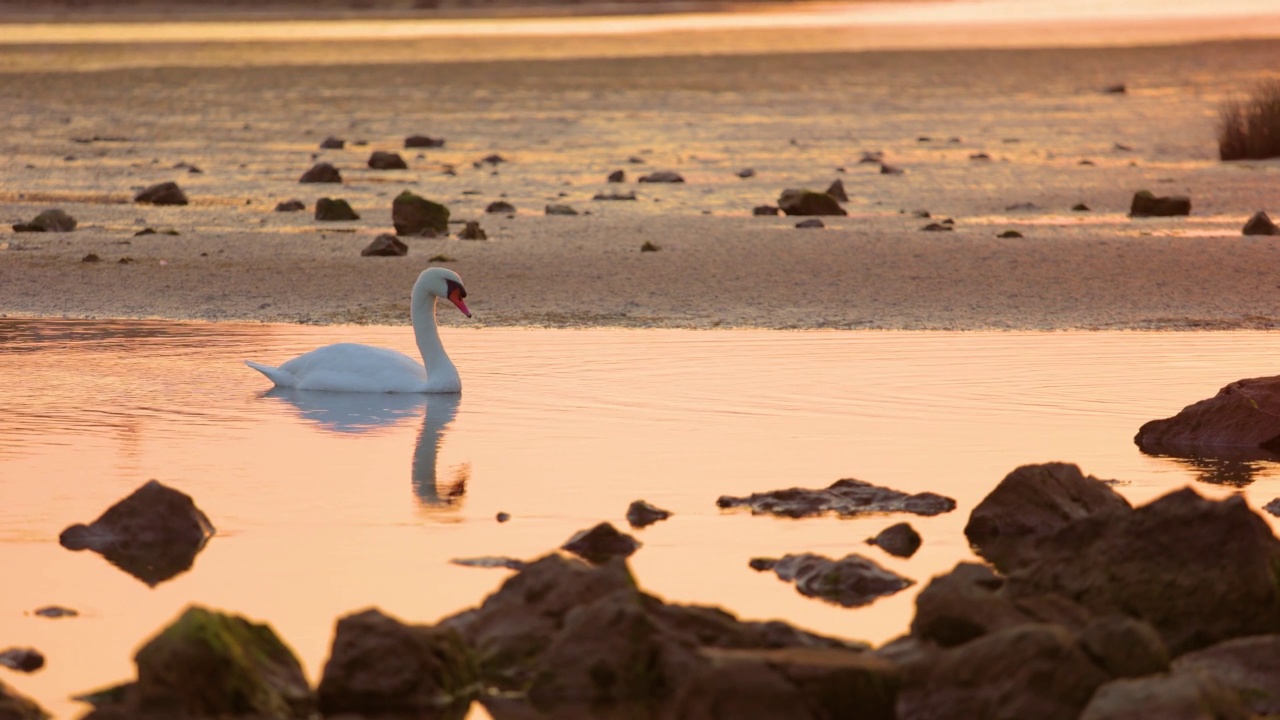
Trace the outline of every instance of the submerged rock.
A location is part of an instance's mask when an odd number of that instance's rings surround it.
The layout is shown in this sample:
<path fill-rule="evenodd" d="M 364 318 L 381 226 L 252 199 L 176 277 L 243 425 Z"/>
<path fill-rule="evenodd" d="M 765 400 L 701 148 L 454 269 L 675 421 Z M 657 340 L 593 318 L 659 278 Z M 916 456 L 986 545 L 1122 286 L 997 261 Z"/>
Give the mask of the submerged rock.
<path fill-rule="evenodd" d="M 1188 196 L 1156 196 L 1146 189 L 1136 192 L 1131 202 L 1130 217 L 1180 216 L 1189 215 L 1191 208 L 1191 202 Z"/>
<path fill-rule="evenodd" d="M 1280 235 L 1280 228 L 1269 217 L 1265 211 L 1258 211 L 1247 221 L 1242 230 L 1242 234 L 1247 236 L 1262 235 Z"/>
<path fill-rule="evenodd" d="M 45 658 L 43 654 L 34 648 L 10 648 L 0 652 L 0 665 L 19 672 L 29 673 L 38 670 L 44 666 Z"/>
<path fill-rule="evenodd" d="M 1145 452 L 1153 454 L 1169 454 L 1181 456 L 1213 456 L 1234 450 L 1260 450 L 1280 454 L 1280 375 L 1238 380 L 1222 388 L 1214 397 L 1197 402 L 1184 408 L 1173 417 L 1149 421 L 1140 427 L 1134 439 L 1135 443 Z"/>
<path fill-rule="evenodd" d="M 626 518 L 631 526 L 635 528 L 642 528 L 670 517 L 672 512 L 657 507 L 643 500 L 635 500 L 629 506 L 626 513 Z"/>
<path fill-rule="evenodd" d="M 795 488 L 754 494 L 744 497 L 722 496 L 716 501 L 720 508 L 749 507 L 753 514 L 769 514 L 797 518 L 833 513 L 843 516 L 853 516 L 868 513 L 905 512 L 932 517 L 955 509 L 955 500 L 930 492 L 911 495 L 854 479 L 840 479 L 827 488 L 818 490 Z"/>
<path fill-rule="evenodd" d="M 175 182 L 163 182 L 149 187 L 138 193 L 134 198 L 134 203 L 141 203 L 165 206 L 184 206 L 188 204 L 188 198 Z"/>
<path fill-rule="evenodd" d="M 406 189 L 392 201 L 392 220 L 397 236 L 422 235 L 426 231 L 441 233 L 447 233 L 450 211 L 446 206 L 421 197 Z"/>
<path fill-rule="evenodd" d="M 857 554 L 850 554 L 838 560 L 810 553 L 784 555 L 774 563 L 772 569 L 779 579 L 794 583 L 798 592 L 805 596 L 817 598 L 846 607 L 856 607 L 868 604 L 879 597 L 893 594 L 914 584 L 913 580 L 898 575 Z"/>
<path fill-rule="evenodd" d="M 887 552 L 897 557 L 909 558 L 918 550 L 922 543 L 921 537 L 906 521 L 890 526 L 874 537 L 866 540 L 867 544 L 879 546 Z"/>
<path fill-rule="evenodd" d="M 361 219 L 344 198 L 319 198 L 316 202 L 314 216 L 316 221 L 349 221 Z"/>
<path fill-rule="evenodd" d="M 300 176 L 299 183 L 342 183 L 341 175 L 336 167 L 329 163 L 325 162 L 321 162 L 314 165 Z"/>
<path fill-rule="evenodd" d="M 54 208 L 41 211 L 32 221 L 25 223 L 17 223 L 12 225 L 13 232 L 72 232 L 77 226 L 76 219 L 61 209 Z"/>
<path fill-rule="evenodd" d="M 195 557 L 215 531 L 209 520 L 188 495 L 152 480 L 107 510 L 90 525 L 78 524 L 70 526 L 61 533 L 59 540 L 63 547 L 73 550 L 89 549 L 102 554 L 105 559 L 148 584 L 153 586 L 189 569 Z"/>
<path fill-rule="evenodd" d="M 806 189 L 784 189 L 779 197 L 777 204 L 780 210 L 788 216 L 844 216 L 848 214 L 831 195 Z"/>
<path fill-rule="evenodd" d="M 388 233 L 379 235 L 365 247 L 361 251 L 361 256 L 404 256 L 408 254 L 408 246 L 395 235 Z"/>
<path fill-rule="evenodd" d="M 602 564 L 616 557 L 627 557 L 634 553 L 642 544 L 634 538 L 620 532 L 608 522 L 603 522 L 589 529 L 577 532 L 561 547 L 594 564 Z"/>

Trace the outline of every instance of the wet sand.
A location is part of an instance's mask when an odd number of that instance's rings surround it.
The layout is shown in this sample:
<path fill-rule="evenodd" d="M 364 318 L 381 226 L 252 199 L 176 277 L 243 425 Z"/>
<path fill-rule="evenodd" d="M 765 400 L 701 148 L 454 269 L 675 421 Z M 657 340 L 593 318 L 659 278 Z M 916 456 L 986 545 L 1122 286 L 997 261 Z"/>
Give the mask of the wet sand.
<path fill-rule="evenodd" d="M 1267 328 L 1280 324 L 1280 241 L 1239 235 L 1242 224 L 1257 209 L 1280 213 L 1280 164 L 1218 162 L 1213 127 L 1217 104 L 1273 72 L 1280 41 L 1263 40 L 1120 48 L 768 53 L 769 39 L 743 40 L 744 54 L 680 54 L 682 36 L 670 36 L 656 58 L 563 58 L 552 41 L 519 40 L 530 59 L 408 63 L 383 56 L 413 46 L 394 42 L 4 46 L 0 89 L 12 108 L 1 121 L 0 220 L 25 222 L 47 207 L 63 207 L 81 224 L 69 234 L 0 234 L 0 314 L 14 316 L 120 317 L 393 324 L 407 322 L 407 289 L 437 254 L 466 279 L 475 320 L 445 316 L 445 322 L 483 325 L 932 329 Z M 456 219 L 480 219 L 489 241 L 410 238 L 407 258 L 362 258 L 358 251 L 390 225 L 390 200 L 404 188 L 447 204 Z M 788 187 L 824 188 L 838 178 L 846 185 L 848 217 L 827 219 L 825 229 L 795 230 L 796 218 L 750 216 Z M 1129 219 L 1125 214 L 1134 191 L 1190 195 L 1189 218 Z M 138 188 L 176 179 L 193 200 L 187 207 L 159 208 L 130 202 Z M 316 223 L 309 208 L 323 196 L 346 197 L 363 217 L 348 223 Z M 335 163 L 345 176 L 343 185 L 302 185 L 296 178 L 317 159 Z M 399 151 L 410 170 L 373 172 L 364 165 L 370 150 Z M 858 161 L 864 151 L 879 151 L 906 174 L 892 177 Z M 402 139 L 416 133 L 446 137 L 442 150 L 404 150 Z M 674 186 L 634 182 L 650 170 L 680 171 L 688 182 Z M 568 203 L 589 216 L 545 217 L 548 203 Z M 635 190 L 637 202 L 592 201 L 593 194 Z M 513 217 L 482 212 L 500 197 L 518 207 Z M 273 213 L 277 201 L 303 199 L 305 213 Z M 952 232 L 923 232 L 921 226 L 946 217 L 956 221 Z M 319 151 L 328 134 L 349 140 L 345 151 Z M 625 169 L 629 182 L 607 185 L 604 176 Z M 145 226 L 181 234 L 134 237 Z M 1124 95 L 1102 92 L 1114 82 L 1128 86 Z M 473 164 L 492 152 L 508 162 Z M 996 238 L 1010 228 L 1024 238 Z M 646 240 L 662 250 L 640 253 Z"/>

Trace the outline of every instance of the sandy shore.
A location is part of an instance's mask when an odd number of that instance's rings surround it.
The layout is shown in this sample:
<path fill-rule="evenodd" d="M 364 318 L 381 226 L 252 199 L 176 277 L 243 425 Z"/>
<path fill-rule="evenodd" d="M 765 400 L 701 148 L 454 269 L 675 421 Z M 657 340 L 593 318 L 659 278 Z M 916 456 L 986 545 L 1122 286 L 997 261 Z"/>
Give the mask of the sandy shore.
<path fill-rule="evenodd" d="M 19 223 L 48 207 L 64 207 L 81 222 L 68 234 L 0 234 L 0 314 L 11 316 L 142 317 L 330 323 L 405 323 L 408 288 L 432 256 L 445 255 L 467 282 L 475 320 L 445 315 L 446 322 L 486 325 L 935 329 L 1270 328 L 1280 323 L 1280 240 L 1240 237 L 1239 228 L 1256 209 L 1280 214 L 1277 163 L 1219 163 L 1212 130 L 1217 103 L 1272 72 L 1280 41 L 1253 41 L 1148 48 L 855 53 L 366 64 L 350 45 L 349 64 L 255 64 L 254 48 L 242 49 L 241 65 L 0 73 L 0 89 L 11 101 L 0 145 L 13 160 L 0 174 L 0 219 Z M 490 240 L 410 239 L 407 258 L 361 258 L 358 251 L 390 225 L 390 198 L 405 188 L 447 203 L 457 219 L 480 219 Z M 795 219 L 751 217 L 752 206 L 774 202 L 783 187 L 822 187 L 840 178 L 850 194 L 849 217 L 828 219 L 825 230 L 796 230 Z M 364 217 L 355 223 L 317 223 L 309 213 L 272 213 L 276 201 L 331 196 L 347 197 Z M 1192 196 L 1190 218 L 1132 220 L 1124 216 L 1134 190 Z M 57 67 L 61 58 L 106 57 L 120 48 L 7 47 L 21 62 Z M 193 197 L 184 209 L 131 204 L 136 189 L 173 178 Z M 299 185 L 296 179 L 316 159 L 332 161 L 345 173 L 342 186 Z M 363 163 L 373 149 L 400 150 L 411 165 L 409 171 L 372 172 Z M 421 153 L 401 148 L 402 137 L 419 132 L 449 137 L 446 149 Z M 689 182 L 678 185 L 637 184 L 637 176 L 655 169 L 680 171 Z M 907 173 L 887 177 L 857 159 L 873 149 Z M 919 209 L 957 221 L 953 232 L 923 232 Z M 320 153 L 317 142 L 330 133 L 369 144 Z M 541 209 L 550 202 L 567 202 L 590 215 L 546 218 Z M 633 191 L 639 202 L 592 202 L 595 192 Z M 483 207 L 501 197 L 517 205 L 516 215 L 485 215 Z M 226 47 L 186 49 L 195 66 Z M 509 160 L 500 166 L 471 164 L 492 151 Z M 614 168 L 629 173 L 622 186 L 602 182 Z M 133 237 L 147 225 L 181 234 Z M 295 48 L 303 57 L 326 52 L 317 44 Z M 1125 95 L 1102 93 L 1113 82 L 1128 83 Z M 173 167 L 181 161 L 201 166 L 200 175 Z M 748 166 L 758 173 L 746 181 L 734 173 Z M 1025 238 L 995 237 L 1016 228 Z M 640 253 L 646 240 L 662 250 Z"/>

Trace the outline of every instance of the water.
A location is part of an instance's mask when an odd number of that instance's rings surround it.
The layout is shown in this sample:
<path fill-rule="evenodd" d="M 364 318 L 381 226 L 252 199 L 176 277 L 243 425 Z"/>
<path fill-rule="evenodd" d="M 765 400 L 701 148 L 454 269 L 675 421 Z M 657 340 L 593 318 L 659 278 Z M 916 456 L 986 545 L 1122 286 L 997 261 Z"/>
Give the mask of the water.
<path fill-rule="evenodd" d="M 1240 377 L 1272 374 L 1274 337 L 1265 333 L 972 333 L 451 329 L 442 332 L 466 385 L 462 398 L 280 395 L 240 360 L 275 362 L 329 341 L 363 341 L 413 352 L 409 329 L 0 319 L 0 561 L 7 591 L 0 593 L 0 635 L 7 644 L 36 646 L 48 656 L 47 668 L 13 683 L 64 718 L 78 712 L 67 696 L 131 677 L 133 650 L 192 601 L 269 622 L 298 653 L 311 678 L 319 677 L 336 617 L 374 604 L 409 621 L 430 622 L 476 604 L 509 573 L 450 565 L 449 559 L 497 554 L 531 559 L 602 519 L 622 526 L 626 505 L 639 497 L 675 512 L 674 518 L 635 533 L 645 545 L 631 560 L 642 586 L 671 601 L 720 604 L 745 618 L 781 618 L 822 633 L 881 642 L 905 630 L 919 586 L 855 611 L 800 597 L 791 586 L 747 568 L 748 558 L 809 550 L 836 556 L 858 551 L 921 583 L 971 555 L 961 531 L 970 510 L 1008 471 L 1021 464 L 1065 459 L 1100 477 L 1123 480 L 1120 491 L 1137 504 L 1189 483 L 1210 497 L 1243 491 L 1255 507 L 1280 494 L 1280 472 L 1266 462 L 1207 469 L 1141 454 L 1130 440 L 1143 420 L 1167 416 Z M 70 523 L 87 521 L 152 477 L 191 494 L 219 531 L 188 572 L 151 588 L 92 554 L 61 549 L 56 535 Z M 914 559 L 897 560 L 861 542 L 901 517 L 790 521 L 717 510 L 716 497 L 791 486 L 821 487 L 846 476 L 911 492 L 930 490 L 957 498 L 958 511 L 933 518 L 908 518 L 926 540 Z M 48 621 L 28 613 L 48 603 L 76 608 L 80 618 Z"/>

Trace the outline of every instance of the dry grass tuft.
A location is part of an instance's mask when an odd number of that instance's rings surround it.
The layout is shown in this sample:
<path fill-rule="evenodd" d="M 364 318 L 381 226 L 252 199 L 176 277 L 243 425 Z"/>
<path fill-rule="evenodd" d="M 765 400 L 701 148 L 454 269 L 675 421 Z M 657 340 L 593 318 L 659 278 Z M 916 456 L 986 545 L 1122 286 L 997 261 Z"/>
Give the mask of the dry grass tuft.
<path fill-rule="evenodd" d="M 1273 79 L 1259 83 L 1251 97 L 1246 100 L 1232 99 L 1225 101 L 1219 108 L 1218 138 L 1220 158 L 1225 160 L 1280 158 L 1280 79 Z"/>

